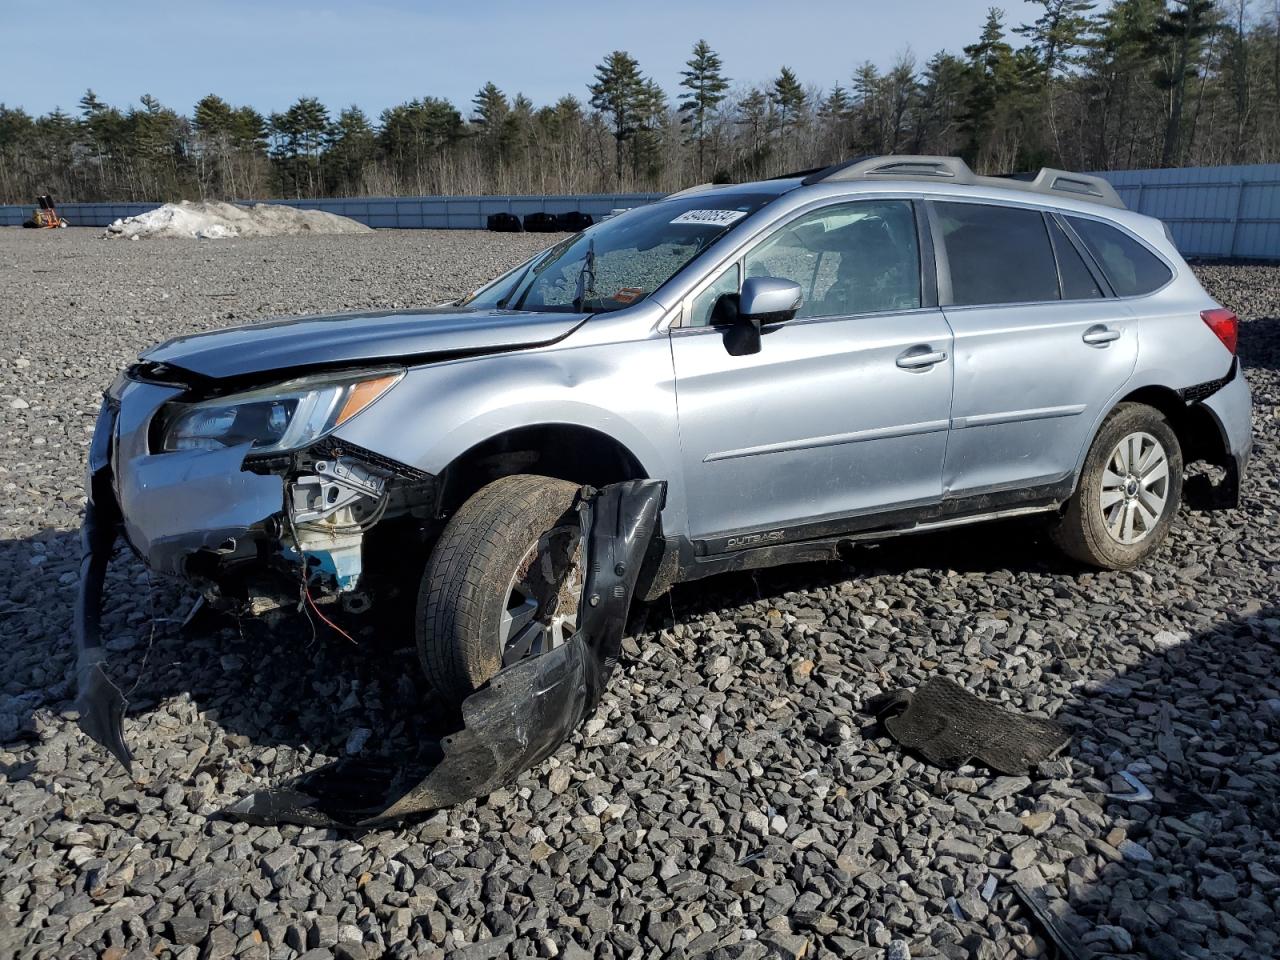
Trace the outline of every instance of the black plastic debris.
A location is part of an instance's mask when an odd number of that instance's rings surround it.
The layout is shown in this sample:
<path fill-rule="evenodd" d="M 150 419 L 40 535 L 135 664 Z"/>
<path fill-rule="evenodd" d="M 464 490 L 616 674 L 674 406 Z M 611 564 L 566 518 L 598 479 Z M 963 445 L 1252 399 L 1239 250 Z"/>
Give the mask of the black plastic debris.
<path fill-rule="evenodd" d="M 495 232 L 523 232 L 524 228 L 518 216 L 511 213 L 502 212 L 488 215 L 487 220 L 487 230 Z"/>
<path fill-rule="evenodd" d="M 129 773 L 132 768 L 132 758 L 123 733 L 123 718 L 128 705 L 125 696 L 106 671 L 107 656 L 101 638 L 101 602 L 107 568 L 117 535 L 119 512 L 106 475 L 107 450 L 113 419 L 109 405 L 104 405 L 91 445 L 89 463 L 89 495 L 80 534 L 82 552 L 78 591 L 74 610 L 73 637 L 76 648 L 76 668 L 78 725 L 85 734 L 108 750 Z"/>
<path fill-rule="evenodd" d="M 1033 891 L 1014 878 L 1010 882 L 1015 894 L 1057 948 L 1059 956 L 1067 960 L 1092 960 L 1093 954 L 1091 950 L 1079 943 L 1067 925 L 1055 915 L 1050 905 L 1043 899 L 1038 891 Z"/>
<path fill-rule="evenodd" d="M 257 792 L 223 811 L 229 817 L 259 824 L 296 823 L 305 825 L 366 828 L 489 794 L 551 755 L 597 706 L 616 663 L 641 564 L 655 531 L 666 483 L 648 480 L 619 483 L 594 492 L 585 489 L 579 501 L 582 535 L 586 548 L 584 583 L 575 634 L 563 645 L 505 668 L 462 704 L 463 727 L 436 743 L 422 744 L 418 756 L 397 767 L 358 760 L 340 760 L 281 787 Z"/>
<path fill-rule="evenodd" d="M 1070 735 L 1064 727 L 1053 721 L 1018 715 L 981 699 L 949 679 L 937 677 L 929 680 L 915 691 L 894 691 L 875 698 L 867 705 L 895 740 L 939 767 L 954 768 L 976 758 L 992 769 L 1007 775 L 1026 775 L 1036 764 L 1057 756 L 1069 743 Z"/>

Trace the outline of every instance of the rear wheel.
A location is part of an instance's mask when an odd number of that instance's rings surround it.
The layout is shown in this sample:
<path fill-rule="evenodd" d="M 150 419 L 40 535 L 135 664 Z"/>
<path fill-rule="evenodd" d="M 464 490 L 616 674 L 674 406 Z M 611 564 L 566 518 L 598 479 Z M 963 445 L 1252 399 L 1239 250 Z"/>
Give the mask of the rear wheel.
<path fill-rule="evenodd" d="M 1126 403 L 1117 407 L 1104 423 L 1088 452 L 1078 486 L 1053 532 L 1055 542 L 1068 555 L 1087 564 L 1106 569 L 1123 569 L 1139 563 L 1162 544 L 1177 512 L 1181 497 L 1183 462 L 1179 442 L 1162 413 L 1144 404 Z"/>
<path fill-rule="evenodd" d="M 563 643 L 575 630 L 582 575 L 582 549 L 578 517 L 573 508 L 578 487 L 566 481 L 531 475 L 516 475 L 494 481 L 470 497 L 449 521 L 428 562 L 419 591 L 416 622 L 419 658 L 429 681 L 442 696 L 456 704 L 485 683 L 502 668 L 529 656 L 537 656 Z"/>

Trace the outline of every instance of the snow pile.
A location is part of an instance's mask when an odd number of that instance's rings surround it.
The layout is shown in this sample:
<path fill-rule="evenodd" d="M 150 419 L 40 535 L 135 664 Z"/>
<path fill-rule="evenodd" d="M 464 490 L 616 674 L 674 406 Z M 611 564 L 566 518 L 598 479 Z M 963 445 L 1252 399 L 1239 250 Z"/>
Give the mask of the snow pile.
<path fill-rule="evenodd" d="M 352 219 L 317 210 L 305 210 L 277 204 L 256 204 L 245 206 L 215 201 L 170 203 L 138 216 L 118 219 L 106 228 L 105 237 L 134 239 L 160 237 L 211 239 L 297 235 L 306 233 L 347 234 L 371 232 L 370 228 Z"/>

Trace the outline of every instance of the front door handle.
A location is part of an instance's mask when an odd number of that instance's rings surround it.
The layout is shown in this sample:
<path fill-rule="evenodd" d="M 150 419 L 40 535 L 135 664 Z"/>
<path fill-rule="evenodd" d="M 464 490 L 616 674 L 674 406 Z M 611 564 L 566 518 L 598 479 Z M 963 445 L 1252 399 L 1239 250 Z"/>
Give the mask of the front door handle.
<path fill-rule="evenodd" d="M 1082 336 L 1083 342 L 1092 346 L 1104 346 L 1121 338 L 1121 331 L 1111 329 L 1103 325 L 1096 325 L 1087 329 Z"/>
<path fill-rule="evenodd" d="M 897 357 L 896 364 L 899 368 L 908 369 L 918 369 L 930 367 L 947 359 L 947 353 L 942 351 L 932 351 L 929 345 L 920 345 L 911 348 Z"/>

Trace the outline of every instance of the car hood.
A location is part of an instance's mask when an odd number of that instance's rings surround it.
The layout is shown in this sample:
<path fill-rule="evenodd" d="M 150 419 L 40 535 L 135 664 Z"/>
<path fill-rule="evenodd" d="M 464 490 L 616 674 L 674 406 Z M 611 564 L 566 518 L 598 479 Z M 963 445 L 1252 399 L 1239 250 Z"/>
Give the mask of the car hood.
<path fill-rule="evenodd" d="M 390 312 L 359 312 L 268 321 L 172 339 L 143 353 L 140 359 L 149 364 L 161 364 L 213 379 L 249 377 L 275 371 L 343 366 L 368 362 L 420 362 L 436 358 L 512 350 L 550 344 L 568 335 L 587 319 L 587 314 L 465 309 L 453 306 Z"/>

